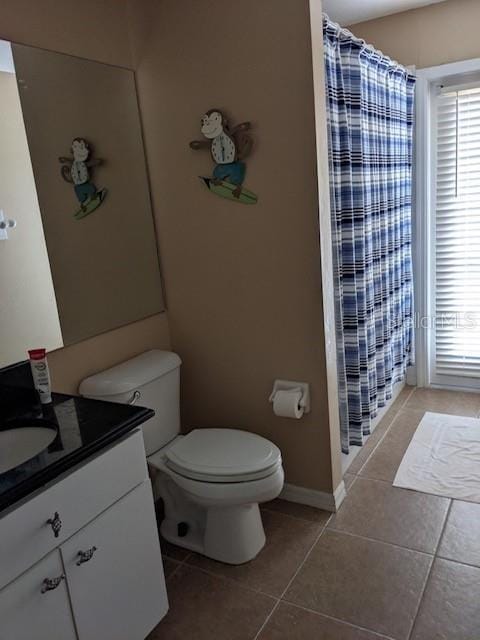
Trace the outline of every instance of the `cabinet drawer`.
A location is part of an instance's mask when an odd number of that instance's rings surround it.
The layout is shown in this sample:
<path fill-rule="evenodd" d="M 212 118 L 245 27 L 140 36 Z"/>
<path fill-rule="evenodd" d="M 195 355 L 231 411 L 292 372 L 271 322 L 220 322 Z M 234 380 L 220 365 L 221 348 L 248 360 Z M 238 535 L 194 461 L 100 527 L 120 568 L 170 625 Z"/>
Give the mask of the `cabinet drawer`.
<path fill-rule="evenodd" d="M 0 519 L 0 589 L 5 585 L 75 533 L 82 527 L 148 477 L 142 433 L 138 429 L 121 441 L 75 467 Z M 54 517 L 57 511 L 61 521 L 61 527 L 56 538 L 48 520 Z"/>

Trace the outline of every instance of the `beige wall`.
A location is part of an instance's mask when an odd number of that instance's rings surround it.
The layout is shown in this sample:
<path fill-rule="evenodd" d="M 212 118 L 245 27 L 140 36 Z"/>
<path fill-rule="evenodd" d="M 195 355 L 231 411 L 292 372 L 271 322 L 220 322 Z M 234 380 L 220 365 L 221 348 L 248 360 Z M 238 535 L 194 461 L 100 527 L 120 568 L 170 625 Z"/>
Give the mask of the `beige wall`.
<path fill-rule="evenodd" d="M 0 206 L 6 217 L 16 220 L 17 228 L 8 231 L 8 240 L 0 240 L 0 277 L 1 281 L 0 316 L 0 367 L 23 360 L 27 357 L 27 350 L 40 346 L 50 349 L 57 348 L 63 344 L 49 263 L 22 114 L 16 78 L 13 73 L 0 72 Z"/>
<path fill-rule="evenodd" d="M 182 357 L 183 424 L 187 426 L 227 425 L 246 428 L 270 438 L 282 448 L 288 483 L 328 491 L 333 488 L 326 384 L 319 241 L 315 127 L 308 1 L 304 0 L 245 0 L 240 5 L 219 0 L 185 3 L 172 0 L 141 4 L 132 1 L 130 23 L 136 27 L 133 40 L 139 91 L 167 297 L 173 347 Z M 246 187 L 259 195 L 258 205 L 245 206 L 222 199 L 208 192 L 197 177 L 213 171 L 209 153 L 189 150 L 188 141 L 199 138 L 200 116 L 213 105 L 226 110 L 234 123 L 251 119 L 256 146 L 247 163 Z M 313 411 L 299 422 L 275 417 L 267 400 L 276 377 L 311 382 Z"/>
<path fill-rule="evenodd" d="M 342 472 L 338 388 L 334 296 L 334 285 L 329 184 L 328 152 L 326 138 L 327 131 L 324 62 L 322 6 L 318 0 L 310 0 L 310 21 L 311 29 L 315 119 L 316 150 L 319 203 L 320 246 L 323 299 L 323 316 L 325 340 L 326 382 L 328 394 L 328 409 L 330 440 L 330 449 L 333 487 L 337 487 L 342 479 Z"/>
<path fill-rule="evenodd" d="M 463 60 L 480 57 L 480 39 L 479 35 L 480 15 L 480 2 L 476 0 L 449 0 L 444 2 L 366 22 L 352 25 L 351 30 L 359 37 L 374 45 L 388 55 L 406 65 L 416 65 L 418 69 Z"/>
<path fill-rule="evenodd" d="M 1 0 L 0 5 L 0 37 L 8 40 L 132 68 L 133 64 L 128 35 L 127 17 L 124 0 L 85 0 L 80 4 L 74 0 Z M 51 353 L 49 357 L 54 389 L 73 393 L 77 391 L 78 384 L 83 377 L 101 369 L 108 367 L 149 348 L 170 348 L 167 314 L 164 313 L 101 335 L 68 348 Z"/>
<path fill-rule="evenodd" d="M 129 42 L 125 0 L 57 0 L 0 0 L 0 37 L 10 41 L 38 47 L 131 68 L 132 60 Z"/>

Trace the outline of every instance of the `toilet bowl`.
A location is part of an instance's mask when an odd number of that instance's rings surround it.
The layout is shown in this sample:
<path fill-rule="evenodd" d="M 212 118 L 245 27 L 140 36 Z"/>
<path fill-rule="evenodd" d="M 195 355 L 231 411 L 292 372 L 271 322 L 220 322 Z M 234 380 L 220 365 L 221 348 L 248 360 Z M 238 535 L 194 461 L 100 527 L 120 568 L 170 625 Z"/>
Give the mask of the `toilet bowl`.
<path fill-rule="evenodd" d="M 180 435 L 179 388 L 179 369 L 181 362 L 177 355 L 170 352 L 153 350 L 84 380 L 79 387 L 81 395 L 119 402 L 133 402 L 155 409 L 155 416 L 142 425 L 148 464 L 152 474 L 155 497 L 163 499 L 165 515 L 160 527 L 162 535 L 167 541 L 225 563 L 240 564 L 253 559 L 265 544 L 265 536 L 258 504 L 278 497 L 283 486 L 284 476 L 280 451 L 277 446 L 265 438 L 243 430 L 231 428 L 211 428 L 193 429 L 186 435 Z"/>
<path fill-rule="evenodd" d="M 276 498 L 282 489 L 284 478 L 280 452 L 276 446 L 260 436 L 235 429 L 197 429 L 171 443 L 148 458 L 149 465 L 158 472 L 154 482 L 155 489 L 162 498 L 165 506 L 165 517 L 161 525 L 161 533 L 168 541 L 226 563 L 237 564 L 243 563 L 255 557 L 265 544 L 265 537 L 258 504 Z"/>

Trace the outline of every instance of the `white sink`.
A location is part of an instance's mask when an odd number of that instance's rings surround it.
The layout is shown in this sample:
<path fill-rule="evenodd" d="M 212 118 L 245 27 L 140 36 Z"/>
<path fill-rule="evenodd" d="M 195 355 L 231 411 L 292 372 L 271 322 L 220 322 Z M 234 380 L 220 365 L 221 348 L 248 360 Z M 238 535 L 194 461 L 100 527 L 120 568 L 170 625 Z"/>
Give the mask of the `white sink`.
<path fill-rule="evenodd" d="M 43 427 L 33 426 L 27 427 L 9 429 L 0 431 L 0 474 L 12 469 L 34 457 L 48 447 L 51 442 L 55 439 L 57 430 Z"/>

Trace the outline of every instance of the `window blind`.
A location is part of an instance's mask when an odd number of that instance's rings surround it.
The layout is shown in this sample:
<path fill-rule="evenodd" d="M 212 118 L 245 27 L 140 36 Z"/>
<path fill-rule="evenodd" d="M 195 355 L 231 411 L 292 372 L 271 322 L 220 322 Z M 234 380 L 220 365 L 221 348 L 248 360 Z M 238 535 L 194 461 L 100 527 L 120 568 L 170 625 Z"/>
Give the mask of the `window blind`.
<path fill-rule="evenodd" d="M 458 376 L 480 378 L 480 81 L 479 86 L 462 89 L 443 89 L 436 98 L 436 133 L 435 139 L 436 155 L 433 265 L 434 271 L 434 285 L 433 289 L 435 314 L 434 341 L 434 368 L 437 375 Z"/>

